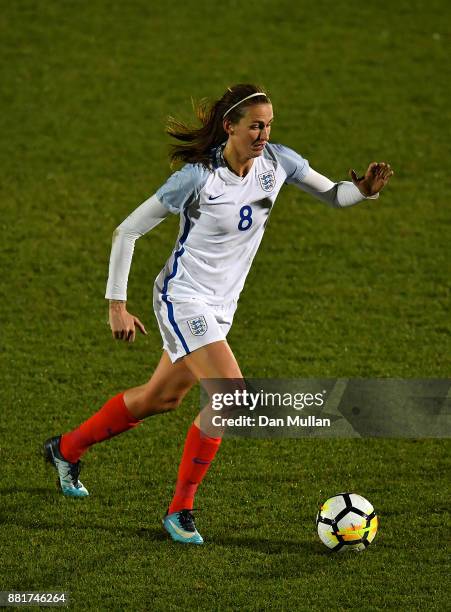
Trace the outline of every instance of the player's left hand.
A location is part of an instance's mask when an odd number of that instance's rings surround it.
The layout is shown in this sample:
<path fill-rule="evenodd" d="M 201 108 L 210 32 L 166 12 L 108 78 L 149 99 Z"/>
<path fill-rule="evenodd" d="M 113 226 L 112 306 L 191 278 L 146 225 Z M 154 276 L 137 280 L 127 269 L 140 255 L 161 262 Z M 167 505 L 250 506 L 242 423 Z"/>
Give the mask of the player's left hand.
<path fill-rule="evenodd" d="M 384 162 L 374 162 L 369 165 L 364 176 L 358 178 L 356 173 L 353 169 L 348 172 L 354 184 L 360 190 L 362 194 L 368 197 L 375 195 L 387 184 L 390 178 L 394 173 L 390 165 Z"/>

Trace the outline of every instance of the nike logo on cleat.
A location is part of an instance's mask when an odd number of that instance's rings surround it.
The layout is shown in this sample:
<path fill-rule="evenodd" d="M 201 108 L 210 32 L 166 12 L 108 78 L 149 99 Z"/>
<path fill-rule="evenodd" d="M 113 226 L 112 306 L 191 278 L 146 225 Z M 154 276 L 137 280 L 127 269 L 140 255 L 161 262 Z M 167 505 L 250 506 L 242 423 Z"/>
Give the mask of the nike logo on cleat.
<path fill-rule="evenodd" d="M 173 521 L 169 519 L 168 523 L 169 522 L 176 533 L 182 537 L 186 539 L 191 539 L 194 535 L 194 533 L 192 533 L 186 532 L 178 527 Z"/>

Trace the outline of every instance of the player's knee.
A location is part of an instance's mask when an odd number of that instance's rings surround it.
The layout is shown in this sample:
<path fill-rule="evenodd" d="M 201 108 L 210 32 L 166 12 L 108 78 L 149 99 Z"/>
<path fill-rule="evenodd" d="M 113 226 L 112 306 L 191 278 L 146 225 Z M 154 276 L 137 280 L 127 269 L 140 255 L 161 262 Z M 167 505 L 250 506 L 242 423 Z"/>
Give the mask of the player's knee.
<path fill-rule="evenodd" d="M 165 411 L 171 411 L 177 409 L 180 405 L 182 401 L 182 397 L 176 395 L 172 395 L 174 396 L 171 396 L 160 398 L 159 402 L 158 402 L 161 408 Z"/>
<path fill-rule="evenodd" d="M 141 414 L 141 418 L 155 414 L 172 411 L 179 407 L 183 397 L 176 395 L 165 396 L 155 395 L 144 395 L 139 402 L 139 410 Z"/>

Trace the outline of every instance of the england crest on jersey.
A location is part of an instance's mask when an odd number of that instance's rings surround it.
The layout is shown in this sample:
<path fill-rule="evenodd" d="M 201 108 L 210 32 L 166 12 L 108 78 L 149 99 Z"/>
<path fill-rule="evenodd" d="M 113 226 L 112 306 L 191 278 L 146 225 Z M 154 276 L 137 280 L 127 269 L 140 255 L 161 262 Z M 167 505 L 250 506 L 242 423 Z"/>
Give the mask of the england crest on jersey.
<path fill-rule="evenodd" d="M 204 316 L 200 316 L 196 317 L 187 321 L 189 327 L 191 332 L 195 336 L 201 336 L 205 334 L 208 328 L 207 323 Z"/>
<path fill-rule="evenodd" d="M 271 170 L 270 170 L 266 172 L 258 175 L 259 180 L 261 186 L 264 191 L 269 192 L 273 190 L 275 186 L 275 176 L 273 171 Z"/>

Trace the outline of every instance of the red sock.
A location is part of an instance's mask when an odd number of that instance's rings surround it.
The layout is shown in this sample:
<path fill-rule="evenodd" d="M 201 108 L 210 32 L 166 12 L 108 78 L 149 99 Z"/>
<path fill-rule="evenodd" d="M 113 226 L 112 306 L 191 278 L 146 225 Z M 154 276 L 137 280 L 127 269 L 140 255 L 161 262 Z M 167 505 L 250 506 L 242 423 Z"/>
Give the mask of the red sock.
<path fill-rule="evenodd" d="M 132 415 L 128 410 L 124 401 L 124 393 L 120 393 L 107 401 L 101 409 L 78 427 L 69 433 L 64 434 L 61 438 L 60 445 L 60 451 L 63 457 L 69 462 L 74 463 L 86 452 L 91 445 L 111 438 L 138 425 L 141 421 Z"/>
<path fill-rule="evenodd" d="M 193 509 L 194 497 L 198 487 L 205 475 L 220 445 L 222 438 L 211 438 L 203 434 L 193 422 L 188 432 L 181 461 L 178 472 L 178 477 L 174 496 L 169 507 L 168 514 L 185 509 Z"/>

